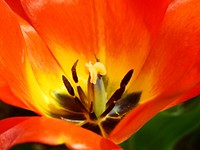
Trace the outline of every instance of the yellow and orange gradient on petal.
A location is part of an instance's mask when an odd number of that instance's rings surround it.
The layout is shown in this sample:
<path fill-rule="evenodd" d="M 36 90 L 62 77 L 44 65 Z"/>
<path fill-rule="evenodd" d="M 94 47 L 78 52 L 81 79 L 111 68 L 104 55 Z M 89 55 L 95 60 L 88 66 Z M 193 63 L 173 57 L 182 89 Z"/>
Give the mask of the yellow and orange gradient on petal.
<path fill-rule="evenodd" d="M 199 52 L 200 47 L 198 38 L 200 34 L 199 24 L 199 3 L 195 0 L 182 2 L 178 0 L 172 2 L 167 0 L 156 1 L 138 0 L 118 0 L 114 2 L 108 1 L 88 1 L 80 0 L 76 1 L 30 0 L 13 1 L 7 0 L 7 3 L 0 1 L 0 21 L 1 33 L 0 37 L 1 43 L 0 58 L 1 90 L 6 92 L 0 94 L 0 98 L 10 104 L 34 111 L 42 116 L 35 119 L 13 119 L 11 134 L 13 130 L 20 132 L 23 128 L 28 130 L 37 141 L 55 144 L 61 144 L 54 138 L 64 135 L 64 142 L 73 145 L 76 140 L 80 142 L 81 132 L 94 136 L 100 141 L 104 138 L 80 127 L 76 127 L 67 121 L 77 123 L 85 128 L 96 132 L 101 131 L 103 136 L 110 139 L 109 142 L 119 143 L 125 140 L 135 132 L 147 121 L 162 110 L 199 94 L 200 70 Z M 56 128 L 57 135 L 49 133 L 49 137 L 54 137 L 47 142 L 42 135 L 45 124 L 47 129 Z M 32 127 L 27 127 L 33 122 L 37 123 L 37 119 L 41 126 L 41 134 L 37 136 L 36 131 L 31 132 Z M 59 125 L 74 128 L 80 131 L 78 135 L 58 129 Z M 90 143 L 86 140 L 82 142 L 88 146 L 93 146 L 98 143 Z M 27 137 L 22 134 L 22 142 L 29 141 Z M 72 111 L 76 103 L 81 110 Z M 46 124 L 43 120 L 56 123 L 51 125 Z M 55 117 L 62 120 L 56 121 L 50 117 Z M 67 137 L 74 138 L 72 143 Z M 17 128 L 13 127 L 15 122 L 18 124 Z M 66 102 L 72 100 L 74 104 Z M 1 134 L 7 136 L 2 130 Z M 124 110 L 126 105 L 129 109 Z M 0 138 L 1 143 L 4 138 Z M 5 120 L 4 124 L 9 123 Z"/>

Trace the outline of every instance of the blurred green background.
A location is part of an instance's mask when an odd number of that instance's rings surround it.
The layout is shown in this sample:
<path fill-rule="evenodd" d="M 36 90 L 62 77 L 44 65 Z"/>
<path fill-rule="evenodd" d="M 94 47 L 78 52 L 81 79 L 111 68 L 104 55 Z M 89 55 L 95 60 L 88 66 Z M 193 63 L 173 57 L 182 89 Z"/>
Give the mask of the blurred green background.
<path fill-rule="evenodd" d="M 126 150 L 181 150 L 200 150 L 200 96 L 193 99 L 191 100 L 179 105 L 160 113 L 151 120 L 146 124 L 135 134 L 128 140 L 122 144 L 120 145 Z"/>
<path fill-rule="evenodd" d="M 150 121 L 146 124 L 136 133 L 129 139 L 120 145 L 123 149 L 128 150 L 200 150 L 200 95 L 198 97 L 179 105 L 160 113 L 156 116 Z M 64 145 L 54 146 L 50 146 L 37 143 L 30 143 L 26 144 L 17 145 L 10 150 L 66 150 L 66 147 Z M 1 119 L 15 115 L 23 115 L 24 113 L 30 115 L 34 115 L 34 113 L 23 110 L 7 105 L 0 101 L 0 119 Z"/>

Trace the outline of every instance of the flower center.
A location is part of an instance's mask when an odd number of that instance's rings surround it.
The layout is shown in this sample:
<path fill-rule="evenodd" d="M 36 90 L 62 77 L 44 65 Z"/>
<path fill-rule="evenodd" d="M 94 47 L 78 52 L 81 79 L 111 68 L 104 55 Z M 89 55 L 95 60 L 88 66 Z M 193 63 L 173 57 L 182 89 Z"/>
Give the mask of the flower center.
<path fill-rule="evenodd" d="M 88 75 L 87 90 L 86 94 L 78 83 L 79 81 L 78 76 L 76 71 L 76 67 L 78 62 L 78 59 L 71 68 L 73 80 L 76 84 L 76 92 L 68 79 L 63 75 L 62 78 L 64 84 L 70 96 L 56 93 L 56 97 L 63 103 L 61 103 L 65 111 L 60 115 L 56 114 L 55 116 L 64 120 L 75 123 L 83 127 L 93 131 L 97 133 L 106 137 L 123 117 L 134 107 L 138 104 L 142 92 L 135 93 L 131 93 L 127 94 L 126 92 L 126 87 L 129 82 L 131 78 L 133 73 L 133 69 L 127 72 L 127 73 L 121 81 L 119 87 L 112 95 L 108 100 L 105 87 L 107 82 L 105 82 L 106 74 L 106 68 L 102 63 L 98 61 L 93 64 L 90 62 L 86 64 L 86 72 Z"/>

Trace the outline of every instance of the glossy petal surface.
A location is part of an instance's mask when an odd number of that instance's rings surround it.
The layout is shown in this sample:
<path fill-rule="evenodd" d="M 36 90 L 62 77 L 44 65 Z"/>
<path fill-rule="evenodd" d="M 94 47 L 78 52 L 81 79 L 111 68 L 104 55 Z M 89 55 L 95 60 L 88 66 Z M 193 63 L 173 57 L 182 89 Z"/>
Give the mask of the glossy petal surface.
<path fill-rule="evenodd" d="M 20 25 L 24 38 L 26 46 L 26 66 L 25 70 L 27 86 L 28 89 L 31 94 L 30 98 L 31 100 L 32 98 L 31 103 L 35 106 L 43 113 L 48 113 L 51 111 L 56 111 L 56 109 L 61 109 L 56 101 L 55 93 L 60 92 L 66 91 L 66 90 L 62 81 L 62 75 L 64 75 L 64 73 L 52 54 L 37 32 L 35 31 L 33 27 L 23 20 L 19 18 Z"/>
<path fill-rule="evenodd" d="M 23 18 L 28 21 L 29 20 L 25 12 L 24 11 L 24 10 L 21 4 L 20 0 L 5 0 L 5 1 L 11 8 L 14 12 Z"/>
<path fill-rule="evenodd" d="M 188 91 L 183 94 L 178 98 L 171 103 L 166 107 L 165 106 L 164 110 L 172 107 L 186 101 L 187 100 L 188 100 L 194 97 L 199 96 L 200 92 L 200 83 L 197 84 L 197 85 Z"/>
<path fill-rule="evenodd" d="M 0 25 L 1 30 L 0 31 L 0 71 L 2 78 L 3 79 L 5 83 L 3 84 L 1 88 L 5 87 L 15 95 L 15 97 L 18 97 L 18 100 L 22 101 L 26 99 L 29 92 L 28 92 L 26 87 L 27 87 L 26 83 L 24 81 L 25 76 L 24 71 L 25 67 L 24 60 L 24 53 L 25 47 L 23 39 L 18 21 L 16 17 L 12 11 L 6 4 L 4 1 L 0 1 L 0 15 L 1 13 L 0 20 L 1 24 Z M 13 105 L 17 105 L 23 107 L 19 104 L 23 102 L 14 102 L 14 99 L 13 101 Z M 11 104 L 12 104 L 12 100 L 11 99 L 7 102 Z M 2 100 L 4 98 L 2 94 L 1 96 Z"/>
<path fill-rule="evenodd" d="M 1 87 L 5 92 L 1 94 L 1 98 L 6 101 L 10 104 L 32 110 L 41 114 L 47 114 L 52 109 L 60 109 L 59 104 L 55 100 L 53 93 L 56 92 L 62 91 L 64 87 L 61 77 L 64 74 L 48 48 L 34 29 L 34 28 L 21 18 L 17 16 L 7 7 L 5 3 L 1 2 L 2 12 L 1 19 L 3 20 L 1 24 L 2 47 L 0 52 L 1 54 L 1 68 L 3 76 L 7 85 Z M 14 96 L 14 97 L 10 97 L 6 95 L 6 93 Z M 8 18 L 10 21 L 5 22 Z M 17 97 L 14 99 L 11 98 Z"/>
<path fill-rule="evenodd" d="M 125 139 L 135 132 L 146 122 L 160 111 L 164 109 L 168 105 L 172 105 L 174 101 L 177 103 L 182 102 L 188 98 L 191 98 L 199 94 L 200 68 L 200 58 L 199 60 L 200 52 L 200 43 L 199 45 L 200 29 L 199 15 L 200 9 L 196 6 L 200 4 L 195 0 L 191 1 L 187 1 L 180 3 L 180 1 L 175 1 L 176 3 L 171 4 L 168 10 L 160 33 L 157 40 L 141 73 L 136 83 L 136 87 L 142 87 L 143 89 L 141 105 L 137 108 L 133 110 L 124 118 L 114 130 L 111 134 L 111 138 L 115 141 L 120 143 L 123 138 Z M 193 23 L 188 22 L 188 20 L 192 20 Z M 141 84 L 140 86 L 137 82 Z"/>
<path fill-rule="evenodd" d="M 1 91 L 0 95 L 0 99 L 7 103 L 15 106 L 24 108 L 29 109 L 21 100 L 14 95 L 13 94 L 8 86 L 4 86 L 6 87 L 0 87 L 0 91 Z"/>
<path fill-rule="evenodd" d="M 180 2 L 181 1 L 174 1 L 169 7 L 159 34 L 156 41 L 153 46 L 146 62 L 134 85 L 131 90 L 136 90 L 143 91 L 142 102 L 146 102 L 148 100 L 161 95 L 166 97 L 170 96 L 174 96 L 190 89 L 196 85 L 200 80 L 200 58 L 199 60 L 200 52 L 200 44 L 199 40 L 200 34 L 200 18 L 199 14 L 200 10 L 198 6 L 200 5 L 196 0 Z"/>
<path fill-rule="evenodd" d="M 1 66 L 0 71 L 5 73 L 6 84 L 8 82 L 7 92 L 12 92 L 16 97 L 22 99 L 32 110 L 43 112 L 49 112 L 52 108 L 56 111 L 61 109 L 58 104 L 50 94 L 62 90 L 63 86 L 59 79 L 62 74 L 71 75 L 71 67 L 77 59 L 81 60 L 77 68 L 81 85 L 86 85 L 88 76 L 84 71 L 84 64 L 88 61 L 95 61 L 95 55 L 107 66 L 109 80 L 108 89 L 108 97 L 119 84 L 125 73 L 131 69 L 135 70 L 128 92 L 142 91 L 142 97 L 140 101 L 140 105 L 124 118 L 109 136 L 112 140 L 118 143 L 126 139 L 157 113 L 162 110 L 176 103 L 182 102 L 186 98 L 199 94 L 200 52 L 200 44 L 199 40 L 200 34 L 200 18 L 198 14 L 200 13 L 200 5 L 197 0 L 184 1 L 178 0 L 173 1 L 168 9 L 163 23 L 161 24 L 168 2 L 155 0 L 151 1 L 127 0 L 116 0 L 115 2 L 107 1 L 86 1 L 82 0 L 68 1 L 59 1 L 45 0 L 41 1 L 31 0 L 21 0 L 26 13 L 33 27 L 22 20 L 16 17 L 3 1 L 0 2 L 0 14 L 4 14 L 0 17 L 1 25 L 0 38 L 1 42 L 0 59 Z M 181 95 L 189 90 L 188 95 Z M 20 105 L 20 103 L 12 103 L 15 105 Z"/>
<path fill-rule="evenodd" d="M 150 2 L 146 0 L 141 1 L 137 0 L 132 1 L 132 0 L 100 1 L 102 0 L 92 1 L 77 0 L 73 1 L 57 1 L 45 0 L 41 1 L 29 0 L 22 0 L 22 4 L 33 25 L 42 37 L 62 67 L 66 74 L 70 74 L 69 66 L 71 67 L 76 60 L 79 59 L 79 64 L 77 67 L 79 71 L 79 75 L 81 76 L 80 82 L 84 84 L 84 80 L 88 81 L 84 71 L 84 64 L 88 61 L 95 61 L 95 55 L 107 66 L 107 74 L 109 77 L 109 90 L 113 91 L 114 87 L 116 87 L 126 72 L 133 68 L 136 70 L 135 76 L 136 76 L 143 64 L 148 54 L 152 39 L 151 38 L 156 32 L 164 15 L 168 2 L 165 0 L 162 1 L 154 0 Z"/>
<path fill-rule="evenodd" d="M 0 75 L 0 92 L 1 90 L 0 95 L 0 99 L 6 102 L 7 103 L 11 104 L 12 105 L 20 107 L 18 106 L 20 106 L 24 108 L 27 108 L 27 106 L 19 99 L 14 95 L 13 94 L 9 87 L 2 77 Z"/>
<path fill-rule="evenodd" d="M 0 47 L 1 47 L 0 52 L 0 71 L 3 79 L 5 83 L 1 85 L 1 89 L 5 92 L 1 94 L 1 98 L 5 100 L 8 103 L 16 106 L 25 108 L 26 109 L 30 109 L 36 112 L 38 112 L 38 107 L 37 110 L 33 104 L 32 97 L 32 93 L 27 89 L 30 85 L 27 81 L 27 72 L 26 68 L 28 63 L 27 60 L 27 56 L 26 45 L 24 41 L 24 38 L 22 34 L 18 18 L 17 17 L 7 5 L 2 1 L 0 1 L 0 10 L 2 15 L 1 15 L 0 19 L 1 23 L 0 26 L 2 30 L 0 32 L 0 38 L 1 42 Z M 6 93 L 11 95 L 7 96 Z"/>
<path fill-rule="evenodd" d="M 90 150 L 95 149 L 100 150 L 107 149 L 114 150 L 118 150 L 122 149 L 107 139 L 105 139 L 89 131 L 77 126 L 66 122 L 61 120 L 47 118 L 45 117 L 20 117 L 18 118 L 11 118 L 3 120 L 0 121 L 0 148 L 1 150 L 5 150 L 9 149 L 13 145 L 22 143 L 27 142 L 38 142 L 53 145 L 63 144 L 65 143 L 68 147 L 72 149 L 83 150 Z"/>

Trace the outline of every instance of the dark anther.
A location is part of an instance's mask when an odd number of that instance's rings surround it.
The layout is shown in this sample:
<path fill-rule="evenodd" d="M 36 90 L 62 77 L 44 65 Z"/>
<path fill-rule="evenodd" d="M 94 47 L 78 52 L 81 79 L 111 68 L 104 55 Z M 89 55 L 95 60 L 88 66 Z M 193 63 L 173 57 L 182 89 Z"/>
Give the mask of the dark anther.
<path fill-rule="evenodd" d="M 88 122 L 89 123 L 87 123 L 81 126 L 84 127 L 82 128 L 88 129 L 100 135 L 102 135 L 100 128 L 97 124 L 93 124 Z"/>
<path fill-rule="evenodd" d="M 73 96 L 75 95 L 74 90 L 67 78 L 63 75 L 62 74 L 62 79 L 65 86 L 70 95 Z"/>
<path fill-rule="evenodd" d="M 120 122 L 121 118 L 112 118 L 108 117 L 101 123 L 103 130 L 104 128 L 104 131 L 108 136 L 110 133 L 119 122 Z"/>
<path fill-rule="evenodd" d="M 120 85 L 120 87 L 125 86 L 127 85 L 131 78 L 133 73 L 133 69 L 131 69 L 124 77 L 121 82 Z"/>
<path fill-rule="evenodd" d="M 73 81 L 74 79 L 75 83 L 78 83 L 78 77 L 76 72 L 76 68 L 78 61 L 77 59 L 76 61 L 72 67 L 71 69 L 72 73 Z"/>
<path fill-rule="evenodd" d="M 129 70 L 131 71 L 127 71 L 129 72 L 125 75 L 120 84 L 120 88 L 116 90 L 112 96 L 111 97 L 106 104 L 107 109 L 106 107 L 106 109 L 101 116 L 101 117 L 105 117 L 115 106 L 115 105 L 117 102 L 122 96 L 125 90 L 126 85 L 127 85 L 131 78 L 133 73 L 133 69 Z"/>
<path fill-rule="evenodd" d="M 112 104 L 108 106 L 110 107 L 106 107 L 108 108 L 101 114 L 100 118 L 103 118 L 104 117 L 114 108 L 115 104 L 116 103 L 110 103 Z"/>
<path fill-rule="evenodd" d="M 138 105 L 142 92 L 138 92 L 134 93 L 131 93 L 124 97 L 119 100 L 115 105 L 112 111 L 109 112 L 108 116 L 114 117 L 123 116 L 131 110 L 136 106 Z"/>
<path fill-rule="evenodd" d="M 122 87 L 121 87 L 117 90 L 115 92 L 111 97 L 106 104 L 107 108 L 106 109 L 101 116 L 102 117 L 106 116 L 114 107 L 117 101 L 120 99 L 124 92 L 125 88 L 125 86 L 124 86 Z"/>
<path fill-rule="evenodd" d="M 69 121 L 70 122 L 76 123 L 77 122 L 81 122 L 85 120 L 86 119 L 84 113 L 77 113 L 68 111 L 64 112 L 67 114 L 59 114 L 51 113 L 50 115 L 53 117 Z"/>
<path fill-rule="evenodd" d="M 82 103 L 80 99 L 77 97 L 74 98 L 75 103 L 76 103 L 81 106 L 83 111 L 88 112 L 86 108 Z"/>
<path fill-rule="evenodd" d="M 85 108 L 87 108 L 88 112 L 89 111 L 89 107 L 88 109 L 87 106 L 87 98 L 85 94 L 80 86 L 77 86 L 77 90 L 80 98 L 81 103 L 83 104 Z"/>
<path fill-rule="evenodd" d="M 83 112 L 82 105 L 78 104 L 74 99 L 74 95 L 73 97 L 67 94 L 64 94 L 54 93 L 57 98 L 60 105 L 62 106 L 67 110 L 75 112 Z"/>
<path fill-rule="evenodd" d="M 115 101 L 119 100 L 123 94 L 125 89 L 125 86 L 123 86 L 121 87 L 115 91 L 115 92 L 110 98 L 106 104 L 107 108 L 108 107 Z"/>

